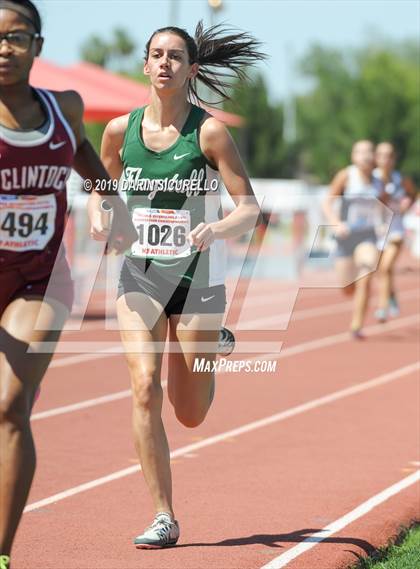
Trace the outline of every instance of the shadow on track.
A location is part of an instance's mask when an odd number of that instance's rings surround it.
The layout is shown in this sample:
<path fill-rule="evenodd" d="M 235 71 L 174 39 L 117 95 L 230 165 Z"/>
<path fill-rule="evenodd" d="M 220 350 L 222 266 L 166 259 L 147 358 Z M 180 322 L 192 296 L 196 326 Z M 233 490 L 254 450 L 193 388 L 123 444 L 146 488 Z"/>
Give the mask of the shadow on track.
<path fill-rule="evenodd" d="M 300 543 L 306 540 L 311 540 L 311 535 L 322 531 L 322 528 L 311 528 L 293 531 L 289 533 L 277 534 L 256 534 L 245 537 L 232 538 L 217 542 L 207 543 L 191 543 L 177 545 L 176 548 L 187 547 L 232 547 L 257 544 L 266 546 L 272 548 L 283 548 L 282 543 Z M 356 546 L 364 550 L 366 554 L 370 555 L 375 549 L 373 545 L 366 541 L 361 539 L 348 537 L 325 537 L 321 542 L 319 537 L 313 540 L 321 543 L 326 543 L 347 544 Z"/>

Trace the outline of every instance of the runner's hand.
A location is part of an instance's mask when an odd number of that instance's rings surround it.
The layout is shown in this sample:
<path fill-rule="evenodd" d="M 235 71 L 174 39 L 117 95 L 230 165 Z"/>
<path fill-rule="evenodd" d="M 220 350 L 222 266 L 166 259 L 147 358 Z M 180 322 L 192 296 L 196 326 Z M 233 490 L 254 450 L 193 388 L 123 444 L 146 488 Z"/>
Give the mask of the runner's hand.
<path fill-rule="evenodd" d="M 334 230 L 336 237 L 341 238 L 345 238 L 349 236 L 350 232 L 349 228 L 346 223 L 341 222 L 337 225 L 336 225 Z"/>
<path fill-rule="evenodd" d="M 90 236 L 93 240 L 100 241 L 107 241 L 109 236 L 110 231 L 106 225 L 103 214 L 103 212 L 99 209 L 92 212 L 91 217 Z"/>
<path fill-rule="evenodd" d="M 122 253 L 129 248 L 132 243 L 138 239 L 138 235 L 125 204 L 120 198 L 108 197 L 107 200 L 112 210 L 112 223 L 111 228 L 111 213 L 104 211 L 100 205 L 90 213 L 90 218 L 91 222 L 90 233 L 91 238 L 98 241 L 108 241 L 108 251 L 114 250 L 117 254 Z"/>
<path fill-rule="evenodd" d="M 400 214 L 403 215 L 410 209 L 413 203 L 412 199 L 410 197 L 406 196 L 401 200 L 400 207 Z"/>
<path fill-rule="evenodd" d="M 213 230 L 211 224 L 200 223 L 188 234 L 187 238 L 191 246 L 195 246 L 199 252 L 205 251 L 214 242 L 215 238 Z"/>
<path fill-rule="evenodd" d="M 110 200 L 113 212 L 112 217 L 112 223 L 108 241 L 108 246 L 110 250 L 114 250 L 118 254 L 124 253 L 139 237 L 137 232 L 133 224 L 127 208 L 124 202 L 120 198 L 114 199 Z"/>

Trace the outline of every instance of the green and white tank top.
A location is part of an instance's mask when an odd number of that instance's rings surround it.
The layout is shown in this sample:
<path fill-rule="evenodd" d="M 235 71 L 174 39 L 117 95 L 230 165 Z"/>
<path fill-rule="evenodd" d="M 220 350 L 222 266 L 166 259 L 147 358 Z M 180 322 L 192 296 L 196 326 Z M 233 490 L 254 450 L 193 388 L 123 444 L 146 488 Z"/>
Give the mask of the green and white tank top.
<path fill-rule="evenodd" d="M 223 284 L 225 277 L 225 250 L 224 241 L 216 240 L 207 251 L 200 253 L 188 244 L 187 234 L 201 222 L 210 223 L 221 219 L 222 215 L 218 172 L 212 168 L 201 150 L 199 142 L 199 130 L 205 111 L 193 105 L 179 136 L 173 145 L 162 151 L 154 151 L 146 147 L 143 141 L 141 128 L 145 107 L 134 110 L 130 115 L 122 151 L 123 172 L 122 189 L 126 194 L 127 204 L 139 237 L 126 254 L 140 265 L 158 270 L 165 279 L 176 284 L 201 288 Z"/>

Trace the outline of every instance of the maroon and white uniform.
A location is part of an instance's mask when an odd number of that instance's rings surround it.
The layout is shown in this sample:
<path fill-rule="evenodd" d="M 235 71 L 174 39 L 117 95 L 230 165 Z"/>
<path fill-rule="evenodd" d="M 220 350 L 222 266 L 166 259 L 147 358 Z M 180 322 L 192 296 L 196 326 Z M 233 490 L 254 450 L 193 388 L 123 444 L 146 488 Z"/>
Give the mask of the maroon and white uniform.
<path fill-rule="evenodd" d="M 75 136 L 63 115 L 53 95 L 47 91 L 37 89 L 36 93 L 45 110 L 47 121 L 38 131 L 13 131 L 0 125 L 0 315 L 13 299 L 23 296 L 43 296 L 48 289 L 47 295 L 59 300 L 71 309 L 72 301 L 72 283 L 62 244 L 67 209 L 66 186 L 76 150 Z M 48 284 L 54 267 L 53 280 L 48 288 Z"/>

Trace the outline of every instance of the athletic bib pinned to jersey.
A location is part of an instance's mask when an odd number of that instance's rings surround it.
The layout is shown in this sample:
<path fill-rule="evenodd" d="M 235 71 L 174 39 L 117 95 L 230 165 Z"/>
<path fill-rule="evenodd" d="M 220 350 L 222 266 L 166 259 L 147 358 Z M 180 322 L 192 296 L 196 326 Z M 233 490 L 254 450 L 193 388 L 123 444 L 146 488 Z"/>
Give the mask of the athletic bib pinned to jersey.
<path fill-rule="evenodd" d="M 351 200 L 348 206 L 347 215 L 347 224 L 352 230 L 364 229 L 375 226 L 378 220 L 377 202 L 372 198 L 356 197 Z"/>
<path fill-rule="evenodd" d="M 0 272 L 8 271 L 15 268 L 25 273 L 28 278 L 36 280 L 39 275 L 44 276 L 50 272 L 61 249 L 66 219 L 67 204 L 65 183 L 71 170 L 77 148 L 75 136 L 54 95 L 46 90 L 32 89 L 33 94 L 43 110 L 44 122 L 39 128 L 22 131 L 0 127 Z"/>
<path fill-rule="evenodd" d="M 167 281 L 176 284 L 181 282 L 194 288 L 204 288 L 223 284 L 225 276 L 225 249 L 223 240 L 214 241 L 206 251 L 199 251 L 187 242 L 188 233 L 202 223 L 215 223 L 223 217 L 221 205 L 221 188 L 219 182 L 219 174 L 210 163 L 200 147 L 200 129 L 205 116 L 205 110 L 192 105 L 188 116 L 177 138 L 172 145 L 160 151 L 154 151 L 146 146 L 143 139 L 143 120 L 145 107 L 133 111 L 130 115 L 121 156 L 124 168 L 123 187 L 127 196 L 127 205 L 139 235 L 138 241 L 126 252 L 127 256 L 138 261 L 138 266 L 151 265 Z"/>
<path fill-rule="evenodd" d="M 166 259 L 180 257 L 186 257 L 191 254 L 191 248 L 186 238 L 191 230 L 191 215 L 189 210 L 173 210 L 150 208 L 134 208 L 132 211 L 132 217 L 133 223 L 138 232 L 139 238 L 132 246 L 131 251 L 131 255 L 135 257 L 145 257 L 162 258 Z"/>
<path fill-rule="evenodd" d="M 49 194 L 38 196 L 32 196 L 0 195 L 0 249 L 16 252 L 39 251 L 45 249 L 55 232 L 55 223 L 57 208 L 56 198 L 54 194 Z"/>

